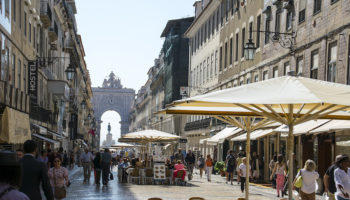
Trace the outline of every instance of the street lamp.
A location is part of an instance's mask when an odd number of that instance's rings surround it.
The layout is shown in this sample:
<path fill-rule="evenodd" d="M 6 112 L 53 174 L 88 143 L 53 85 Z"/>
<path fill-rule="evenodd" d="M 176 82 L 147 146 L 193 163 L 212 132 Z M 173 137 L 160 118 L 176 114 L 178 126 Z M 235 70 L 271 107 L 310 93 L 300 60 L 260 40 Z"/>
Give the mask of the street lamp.
<path fill-rule="evenodd" d="M 256 49 L 255 45 L 252 39 L 252 27 L 250 27 L 249 34 L 249 39 L 245 46 L 244 51 L 244 55 L 246 60 L 253 60 L 255 55 Z"/>
<path fill-rule="evenodd" d="M 82 110 L 83 109 L 87 108 L 86 107 L 86 100 L 84 98 L 81 103 Z"/>
<path fill-rule="evenodd" d="M 76 73 L 76 70 L 75 69 L 70 63 L 68 67 L 65 71 L 67 79 L 68 80 L 70 81 L 73 80 L 74 77 Z"/>
<path fill-rule="evenodd" d="M 91 120 L 91 114 L 89 113 L 87 117 L 88 120 Z"/>

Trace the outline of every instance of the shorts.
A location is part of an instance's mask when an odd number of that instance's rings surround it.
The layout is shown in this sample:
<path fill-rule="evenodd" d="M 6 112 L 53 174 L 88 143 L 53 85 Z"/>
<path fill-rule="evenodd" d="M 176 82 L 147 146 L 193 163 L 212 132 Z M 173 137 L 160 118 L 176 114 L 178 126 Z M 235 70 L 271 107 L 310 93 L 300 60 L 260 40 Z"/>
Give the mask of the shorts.
<path fill-rule="evenodd" d="M 231 173 L 235 172 L 234 171 L 234 167 L 232 167 L 228 166 L 226 172 Z"/>

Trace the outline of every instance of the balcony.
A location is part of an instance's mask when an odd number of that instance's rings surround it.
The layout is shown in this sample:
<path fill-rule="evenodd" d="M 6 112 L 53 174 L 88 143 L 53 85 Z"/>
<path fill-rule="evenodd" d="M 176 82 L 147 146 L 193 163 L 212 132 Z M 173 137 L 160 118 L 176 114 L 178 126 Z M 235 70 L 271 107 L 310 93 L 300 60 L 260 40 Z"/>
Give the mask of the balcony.
<path fill-rule="evenodd" d="M 50 7 L 49 2 L 48 0 L 41 0 L 40 3 L 40 18 L 43 24 L 44 29 L 45 28 L 47 28 L 51 25 L 52 19 L 52 12 Z"/>
<path fill-rule="evenodd" d="M 52 42 L 56 41 L 58 37 L 58 27 L 56 23 L 57 22 L 54 22 L 54 26 L 49 28 L 48 33 L 49 41 Z"/>
<path fill-rule="evenodd" d="M 31 103 L 30 106 L 30 113 L 29 115 L 31 119 L 40 121 L 41 122 L 51 124 L 55 124 L 53 120 L 52 121 L 53 117 L 52 112 L 49 110 L 44 109 L 46 108 L 41 107 L 38 105 L 34 103 Z"/>
<path fill-rule="evenodd" d="M 211 118 L 208 118 L 204 119 L 192 122 L 186 123 L 185 127 L 185 131 L 189 131 L 193 130 L 202 129 L 209 127 L 210 125 Z"/>
<path fill-rule="evenodd" d="M 48 80 L 48 91 L 49 91 L 54 95 L 59 98 L 63 97 L 64 100 L 69 100 L 69 93 L 70 91 L 67 82 L 60 80 Z"/>
<path fill-rule="evenodd" d="M 25 113 L 29 113 L 30 109 L 29 108 L 29 103 L 30 99 L 29 95 L 24 92 L 19 90 L 19 89 L 14 87 L 6 82 L 2 81 L 0 81 L 0 104 L 2 104 L 9 107 Z"/>

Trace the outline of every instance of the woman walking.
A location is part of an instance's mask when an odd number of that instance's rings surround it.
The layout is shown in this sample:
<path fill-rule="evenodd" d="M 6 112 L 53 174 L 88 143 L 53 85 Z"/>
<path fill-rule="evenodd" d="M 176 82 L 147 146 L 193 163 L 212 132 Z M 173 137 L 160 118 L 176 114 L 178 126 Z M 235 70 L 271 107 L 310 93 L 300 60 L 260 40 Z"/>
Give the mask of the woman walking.
<path fill-rule="evenodd" d="M 270 171 L 270 175 L 272 175 L 272 173 L 276 163 L 277 163 L 277 155 L 274 155 L 272 160 L 270 161 L 269 166 Z M 271 180 L 273 188 L 276 188 L 276 177 L 277 176 L 273 175 Z"/>
<path fill-rule="evenodd" d="M 60 200 L 58 199 L 62 199 L 66 197 L 66 193 L 65 186 L 69 187 L 68 171 L 66 168 L 62 167 L 61 166 L 62 161 L 60 157 L 55 157 L 54 162 L 54 167 L 50 168 L 48 172 L 48 175 L 50 179 L 50 183 L 53 188 L 55 199 Z"/>
<path fill-rule="evenodd" d="M 319 177 L 319 174 L 315 171 L 316 165 L 314 161 L 310 159 L 308 159 L 305 163 L 304 168 L 300 170 L 296 177 L 296 178 L 293 183 L 293 186 L 298 177 L 301 176 L 302 178 L 302 186 L 300 190 L 300 194 L 301 200 L 315 200 L 316 198 L 315 194 L 316 188 L 316 181 Z"/>
<path fill-rule="evenodd" d="M 200 178 L 202 178 L 203 173 L 205 165 L 205 161 L 202 154 L 201 156 L 200 154 L 200 158 L 198 160 L 198 165 L 200 172 Z"/>
<path fill-rule="evenodd" d="M 209 153 L 207 156 L 206 162 L 205 160 L 205 165 L 207 176 L 208 182 L 211 182 L 211 177 L 213 165 L 213 161 Z"/>
<path fill-rule="evenodd" d="M 273 180 L 274 174 L 276 174 L 276 183 L 277 197 L 281 196 L 280 195 L 279 191 L 281 191 L 282 198 L 284 195 L 283 190 L 285 177 L 286 173 L 286 164 L 282 155 L 279 155 L 277 159 L 278 160 L 273 169 L 270 178 L 270 180 Z"/>
<path fill-rule="evenodd" d="M 100 152 L 97 152 L 95 157 L 93 161 L 93 165 L 95 174 L 95 183 L 96 185 L 100 185 L 101 173 L 101 159 Z"/>
<path fill-rule="evenodd" d="M 336 200 L 346 200 L 350 199 L 349 189 L 350 183 L 350 172 L 349 167 L 350 161 L 349 163 L 349 158 L 347 155 L 343 155 L 339 157 L 338 156 L 335 163 L 338 167 L 334 172 L 334 177 L 337 190 L 336 194 L 335 192 Z"/>

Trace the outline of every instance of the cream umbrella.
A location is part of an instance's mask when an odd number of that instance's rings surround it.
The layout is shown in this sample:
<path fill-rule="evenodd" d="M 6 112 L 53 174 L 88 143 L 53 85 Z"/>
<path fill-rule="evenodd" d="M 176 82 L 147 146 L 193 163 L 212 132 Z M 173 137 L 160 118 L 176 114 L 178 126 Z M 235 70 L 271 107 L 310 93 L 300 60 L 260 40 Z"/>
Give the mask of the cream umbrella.
<path fill-rule="evenodd" d="M 155 142 L 168 142 L 175 141 L 179 139 L 179 136 L 164 132 L 150 129 L 151 130 L 144 130 L 136 132 L 128 133 L 122 136 L 118 141 L 121 142 L 136 142 L 140 143 Z"/>
<path fill-rule="evenodd" d="M 184 107 L 188 106 L 193 107 L 207 107 L 210 109 L 214 107 L 221 107 L 242 108 L 249 112 L 245 114 L 267 117 L 265 118 L 288 125 L 289 129 L 287 147 L 287 151 L 289 162 L 289 171 L 293 171 L 293 157 L 292 155 L 294 146 L 293 133 L 293 129 L 295 125 L 311 120 L 318 119 L 350 119 L 350 86 L 318 80 L 300 77 L 285 76 L 277 78 L 214 92 L 185 99 L 174 102 L 173 105 Z M 235 113 L 233 109 L 229 115 L 221 118 L 236 122 L 238 118 L 235 117 L 245 113 Z M 288 192 L 290 200 L 292 199 L 292 185 L 293 177 L 289 176 L 288 181 L 289 185 Z M 249 121 L 247 117 L 244 125 L 250 125 Z M 249 134 L 247 134 L 247 142 L 248 144 Z M 211 115 L 215 115 L 214 111 Z"/>

